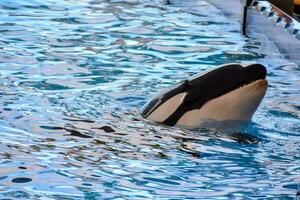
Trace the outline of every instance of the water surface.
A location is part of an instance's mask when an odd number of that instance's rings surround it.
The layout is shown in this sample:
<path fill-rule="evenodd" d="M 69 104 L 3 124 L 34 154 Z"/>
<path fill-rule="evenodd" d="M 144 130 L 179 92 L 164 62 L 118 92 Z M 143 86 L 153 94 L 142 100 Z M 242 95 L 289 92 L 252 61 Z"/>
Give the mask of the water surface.
<path fill-rule="evenodd" d="M 0 199 L 184 199 L 272 199 L 277 198 L 294 199 L 300 182 L 300 71 L 298 66 L 287 60 L 274 48 L 266 50 L 262 39 L 247 38 L 240 35 L 240 23 L 225 18 L 220 11 L 205 1 L 187 1 L 166 5 L 160 0 L 134 0 L 130 1 L 110 0 L 1 0 L 0 5 L 0 187 Z M 154 124 L 141 118 L 137 112 L 147 100 L 162 89 L 199 72 L 229 62 L 253 63 L 259 62 L 267 66 L 270 87 L 266 96 L 251 123 L 233 133 L 213 128 L 190 130 Z"/>

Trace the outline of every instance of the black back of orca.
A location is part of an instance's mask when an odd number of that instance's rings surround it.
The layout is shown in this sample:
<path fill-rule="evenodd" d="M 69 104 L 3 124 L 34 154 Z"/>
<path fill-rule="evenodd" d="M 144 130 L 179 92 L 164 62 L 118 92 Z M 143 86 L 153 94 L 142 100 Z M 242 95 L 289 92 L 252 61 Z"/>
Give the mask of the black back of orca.
<path fill-rule="evenodd" d="M 211 100 L 221 96 L 242 86 L 258 80 L 266 78 L 266 69 L 263 65 L 259 64 L 255 64 L 244 67 L 238 64 L 229 64 L 212 70 L 208 72 L 191 78 L 183 81 L 172 87 L 160 93 L 156 96 L 147 104 L 143 107 L 141 111 L 141 115 L 146 119 L 152 112 L 169 99 L 178 94 L 183 93 L 187 93 L 182 103 L 163 123 L 169 125 L 175 125 L 182 116 L 187 112 L 195 109 L 199 109 L 207 102 Z"/>

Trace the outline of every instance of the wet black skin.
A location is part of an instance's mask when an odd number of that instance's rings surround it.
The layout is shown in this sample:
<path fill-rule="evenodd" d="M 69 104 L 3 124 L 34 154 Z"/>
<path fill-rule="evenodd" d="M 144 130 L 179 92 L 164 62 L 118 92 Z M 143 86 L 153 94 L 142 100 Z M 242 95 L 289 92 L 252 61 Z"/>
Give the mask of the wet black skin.
<path fill-rule="evenodd" d="M 170 115 L 163 123 L 169 125 L 175 125 L 182 116 L 187 112 L 191 110 L 199 109 L 207 102 L 211 100 L 221 96 L 242 86 L 253 82 L 258 80 L 265 79 L 267 73 L 266 69 L 263 65 L 259 64 L 254 64 L 244 67 L 238 64 L 229 64 L 217 68 L 199 75 L 183 81 L 170 88 L 163 91 L 157 95 L 143 107 L 141 111 L 141 115 L 146 119 L 152 112 L 169 99 L 174 96 L 181 93 L 187 93 L 184 99 L 182 104 L 177 108 L 175 112 Z"/>

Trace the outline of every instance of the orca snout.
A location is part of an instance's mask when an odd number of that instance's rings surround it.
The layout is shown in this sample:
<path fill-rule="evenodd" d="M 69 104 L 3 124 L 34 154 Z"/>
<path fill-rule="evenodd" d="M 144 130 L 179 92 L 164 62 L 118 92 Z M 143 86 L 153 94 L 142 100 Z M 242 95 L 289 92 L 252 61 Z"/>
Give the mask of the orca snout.
<path fill-rule="evenodd" d="M 253 81 L 259 80 L 262 79 L 266 79 L 267 71 L 266 67 L 260 64 L 253 64 L 251 65 L 247 65 L 249 66 L 245 67 L 246 73 L 250 76 Z"/>

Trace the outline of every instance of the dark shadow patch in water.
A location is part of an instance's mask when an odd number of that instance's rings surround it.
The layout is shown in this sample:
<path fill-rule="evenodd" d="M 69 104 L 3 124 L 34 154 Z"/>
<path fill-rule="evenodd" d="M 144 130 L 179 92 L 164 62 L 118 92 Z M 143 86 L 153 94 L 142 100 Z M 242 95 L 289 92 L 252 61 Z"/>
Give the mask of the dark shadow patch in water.
<path fill-rule="evenodd" d="M 39 126 L 43 129 L 52 130 L 64 130 L 64 128 L 62 127 L 51 126 L 47 126 L 41 125 L 43 126 Z"/>
<path fill-rule="evenodd" d="M 105 145 L 108 143 L 106 142 L 98 139 L 94 139 L 93 142 L 93 144 L 100 145 Z"/>
<path fill-rule="evenodd" d="M 77 130 L 67 127 L 65 127 L 64 130 L 70 133 L 69 136 L 73 136 L 83 138 L 92 138 L 92 136 L 89 136 L 84 134 Z"/>
<path fill-rule="evenodd" d="M 32 9 L 46 10 L 50 10 L 50 8 L 46 5 L 32 6 L 34 5 L 26 5 L 22 7 Z"/>
<path fill-rule="evenodd" d="M 234 132 L 229 135 L 230 139 L 232 139 L 238 143 L 241 144 L 257 144 L 261 142 L 261 139 L 258 138 L 250 134 L 245 133 L 241 132 Z"/>
<path fill-rule="evenodd" d="M 280 117 L 293 118 L 298 118 L 298 116 L 290 112 L 286 112 L 275 110 L 270 110 L 269 109 L 268 114 Z"/>
<path fill-rule="evenodd" d="M 9 177 L 7 176 L 2 176 L 4 177 L 0 177 L 0 180 L 3 180 Z"/>
<path fill-rule="evenodd" d="M 99 129 L 103 130 L 107 133 L 111 133 L 116 131 L 115 130 L 109 126 L 103 126 L 99 128 L 91 128 L 94 129 Z"/>
<path fill-rule="evenodd" d="M 129 134 L 123 133 L 117 132 L 119 133 L 115 133 L 113 134 L 117 135 L 124 136 Z"/>
<path fill-rule="evenodd" d="M 88 183 L 82 183 L 83 186 L 88 186 L 89 187 L 94 186 L 92 184 Z"/>
<path fill-rule="evenodd" d="M 300 198 L 300 189 L 299 189 L 296 194 L 296 196 L 299 200 Z"/>
<path fill-rule="evenodd" d="M 80 22 L 78 18 L 73 17 L 69 17 L 67 18 L 57 18 L 51 19 L 51 21 L 60 22 L 60 23 L 73 24 L 80 24 Z"/>
<path fill-rule="evenodd" d="M 160 152 L 158 152 L 156 157 L 160 158 L 161 159 L 165 159 L 170 157 L 164 153 Z"/>
<path fill-rule="evenodd" d="M 48 83 L 45 81 L 39 81 L 41 82 L 33 81 L 27 81 L 20 84 L 24 87 L 31 87 L 41 90 L 50 91 L 61 90 L 65 90 L 72 89 L 72 88 L 65 86 L 57 84 L 49 83 Z"/>
<path fill-rule="evenodd" d="M 185 153 L 189 154 L 194 157 L 199 158 L 200 156 L 200 152 L 195 151 L 188 148 L 186 144 L 183 143 L 182 142 L 178 148 L 179 150 Z"/>
<path fill-rule="evenodd" d="M 21 166 L 17 168 L 22 169 L 26 170 L 28 168 Z"/>
<path fill-rule="evenodd" d="M 292 184 L 283 185 L 284 188 L 292 189 L 297 190 L 298 188 L 298 184 L 294 183 L 290 183 Z"/>
<path fill-rule="evenodd" d="M 75 122 L 79 122 L 92 123 L 96 123 L 94 121 L 86 119 L 77 119 L 63 118 L 63 120 L 71 121 Z"/>
<path fill-rule="evenodd" d="M 180 185 L 179 183 L 172 181 L 164 179 L 152 178 L 148 177 L 144 177 L 143 179 L 149 181 L 163 184 L 172 185 Z"/>
<path fill-rule="evenodd" d="M 132 121 L 142 121 L 140 119 L 136 118 L 132 118 Z"/>
<path fill-rule="evenodd" d="M 14 7 L 3 5 L 1 5 L 1 9 L 10 10 L 18 10 L 18 7 Z"/>
<path fill-rule="evenodd" d="M 31 178 L 21 177 L 20 178 L 16 178 L 12 179 L 12 182 L 15 183 L 25 183 L 30 182 L 33 180 Z"/>

